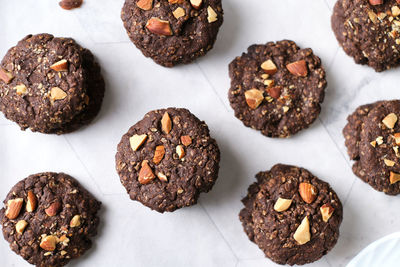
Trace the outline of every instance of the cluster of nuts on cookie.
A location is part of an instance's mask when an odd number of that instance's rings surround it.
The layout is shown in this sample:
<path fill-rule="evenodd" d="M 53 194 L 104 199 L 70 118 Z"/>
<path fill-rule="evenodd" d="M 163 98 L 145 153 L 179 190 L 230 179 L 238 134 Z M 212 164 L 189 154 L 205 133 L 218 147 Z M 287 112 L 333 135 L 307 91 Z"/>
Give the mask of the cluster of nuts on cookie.
<path fill-rule="evenodd" d="M 68 253 L 63 248 L 67 247 L 70 240 L 67 236 L 68 230 L 68 226 L 61 226 L 60 238 L 55 232 L 49 235 L 45 234 L 41 235 L 40 247 L 47 252 L 43 255 L 48 256 L 52 255 L 54 250 L 57 248 L 57 244 L 61 244 L 60 255 L 66 258 L 70 258 L 70 256 L 66 255 Z M 17 198 L 8 200 L 5 215 L 8 219 L 13 220 L 17 219 L 20 214 L 23 207 L 24 202 L 24 198 Z M 38 205 L 38 199 L 32 191 L 28 191 L 27 196 L 26 204 L 25 208 L 26 212 L 31 213 L 37 209 Z M 45 210 L 46 215 L 50 217 L 56 216 L 62 209 L 62 205 L 60 201 L 56 200 L 49 205 Z M 16 233 L 19 235 L 23 235 L 25 230 L 29 223 L 25 220 L 21 219 L 21 220 L 16 221 L 15 226 Z M 81 224 L 81 215 L 74 215 L 70 221 L 69 226 L 70 228 L 79 227 Z M 65 205 L 68 209 L 69 204 Z M 78 191 L 74 191 L 70 193 L 75 193 Z M 7 226 L 6 224 L 3 226 Z"/>
<path fill-rule="evenodd" d="M 377 15 L 374 11 L 370 10 L 368 12 L 368 16 L 372 23 L 374 24 L 383 23 L 387 24 L 391 26 L 391 31 L 387 32 L 388 36 L 395 40 L 396 45 L 400 45 L 400 22 L 399 18 L 400 14 L 400 10 L 399 6 L 395 5 L 390 8 L 392 9 L 385 12 L 379 12 Z M 370 4 L 375 6 L 383 4 L 384 0 L 369 0 Z M 356 18 L 352 20 L 356 23 L 358 23 L 360 19 Z M 350 21 L 348 21 L 350 27 L 354 28 Z M 397 3 L 400 4 L 400 0 L 396 0 Z"/>
<path fill-rule="evenodd" d="M 282 86 L 276 85 L 274 80 L 269 77 L 275 74 L 278 70 L 278 69 L 274 62 L 270 58 L 261 64 L 261 68 L 265 73 L 261 75 L 263 82 L 266 87 L 266 92 L 269 94 L 265 98 L 266 101 L 271 102 L 275 99 L 278 100 L 287 97 L 282 95 Z M 264 100 L 264 92 L 265 91 L 253 88 L 245 92 L 245 97 L 247 105 L 252 109 L 257 109 Z M 307 77 L 308 71 L 307 64 L 305 60 L 299 60 L 286 65 L 287 70 L 292 74 L 299 77 Z M 283 110 L 285 114 L 289 110 L 289 106 L 283 106 Z"/>
<path fill-rule="evenodd" d="M 157 177 L 148 163 L 148 160 L 143 160 L 141 164 L 141 168 L 139 172 L 138 180 L 140 184 L 148 184 Z M 186 154 L 184 147 L 189 147 L 192 143 L 192 139 L 189 135 L 185 135 L 180 137 L 181 144 L 177 145 L 175 149 L 178 159 L 183 160 Z M 147 134 L 140 135 L 136 134 L 130 137 L 130 145 L 133 151 L 137 151 L 144 144 L 148 138 Z M 172 129 L 172 121 L 168 113 L 165 112 L 161 120 L 161 129 L 165 134 L 169 134 Z M 160 145 L 155 148 L 154 155 L 152 160 L 155 165 L 160 164 L 164 157 L 165 153 L 165 149 L 164 145 Z M 157 172 L 158 179 L 164 182 L 168 182 L 167 176 L 161 172 Z"/>
<path fill-rule="evenodd" d="M 160 19 L 161 18 L 153 17 L 148 20 L 146 24 L 146 28 L 151 32 L 158 35 L 169 36 L 174 35 L 169 21 Z M 136 4 L 138 8 L 143 9 L 141 10 L 148 11 L 153 9 L 153 0 L 139 0 Z M 207 19 L 210 24 L 218 20 L 218 16 L 214 9 L 210 6 L 208 6 L 207 9 L 208 14 Z M 178 7 L 172 12 L 174 17 L 178 20 L 181 18 L 186 16 L 186 12 L 184 8 Z M 203 3 L 203 0 L 190 0 L 190 3 L 193 8 L 197 10 L 200 9 Z M 187 0 L 167 0 L 171 4 L 182 4 Z M 154 7 L 156 8 L 160 6 L 160 3 L 157 3 Z M 196 17 L 199 14 L 195 14 Z"/>
<path fill-rule="evenodd" d="M 58 87 L 52 87 L 47 94 L 52 104 L 55 101 L 64 99 L 67 97 L 67 93 Z M 66 59 L 61 59 L 55 63 L 50 66 L 51 69 L 57 72 L 59 77 L 61 78 L 61 72 L 68 71 L 68 63 Z M 10 72 L 0 67 L 0 79 L 8 84 L 14 79 L 14 75 Z M 16 92 L 16 94 L 22 97 L 28 94 L 28 88 L 22 82 L 13 88 Z M 37 88 L 41 89 L 43 88 L 43 84 L 39 84 Z M 22 68 L 19 65 L 15 67 L 19 70 Z M 54 74 L 48 73 L 49 79 Z"/>
<path fill-rule="evenodd" d="M 301 245 L 305 244 L 311 240 L 310 225 L 309 221 L 308 216 L 305 216 L 292 237 Z M 314 202 L 317 197 L 318 191 L 316 187 L 311 184 L 306 182 L 299 183 L 299 193 L 301 197 L 306 203 L 310 204 Z M 285 199 L 279 197 L 275 203 L 274 210 L 278 212 L 283 212 L 287 210 L 291 206 L 293 199 Z M 334 211 L 334 209 L 330 203 L 326 203 L 320 207 L 321 216 L 324 222 L 328 222 L 332 215 Z"/>
<path fill-rule="evenodd" d="M 399 150 L 400 140 L 400 133 L 393 133 L 393 135 L 390 135 L 388 139 L 388 143 L 393 145 L 393 149 L 396 155 L 396 157 L 400 158 Z M 398 120 L 398 118 L 396 114 L 392 113 L 389 113 L 382 121 L 383 125 L 388 129 L 392 130 L 393 132 L 394 127 Z M 400 181 L 400 174 L 390 171 L 390 184 L 394 184 Z M 370 142 L 371 146 L 376 147 L 376 146 L 380 146 L 384 143 L 383 136 L 378 136 L 376 139 Z M 385 165 L 389 167 L 393 167 L 395 165 L 395 161 L 388 159 L 385 157 L 383 160 Z"/>

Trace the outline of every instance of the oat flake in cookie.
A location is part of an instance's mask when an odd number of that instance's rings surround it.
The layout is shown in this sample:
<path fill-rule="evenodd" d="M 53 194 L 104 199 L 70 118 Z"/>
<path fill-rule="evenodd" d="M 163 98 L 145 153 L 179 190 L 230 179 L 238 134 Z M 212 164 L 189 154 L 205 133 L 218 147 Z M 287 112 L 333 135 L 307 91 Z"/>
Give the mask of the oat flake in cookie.
<path fill-rule="evenodd" d="M 292 166 L 277 164 L 269 171 L 257 173 L 257 181 L 249 187 L 248 194 L 242 201 L 246 207 L 240 211 L 239 217 L 250 240 L 257 244 L 267 257 L 279 264 L 300 265 L 313 262 L 319 259 L 333 248 L 339 238 L 339 227 L 341 223 L 343 214 L 341 202 L 328 183 L 322 181 L 303 168 Z"/>
<path fill-rule="evenodd" d="M 121 15 L 124 25 L 131 40 L 142 52 L 146 57 L 150 57 L 157 63 L 167 67 L 171 67 L 180 63 L 188 63 L 205 54 L 212 48 L 216 39 L 219 29 L 223 22 L 223 13 L 221 0 L 125 0 Z"/>
<path fill-rule="evenodd" d="M 400 0 L 337 0 L 331 20 L 332 28 L 340 45 L 349 56 L 353 57 L 356 63 L 361 64 L 366 64 L 373 68 L 379 72 L 398 66 L 400 62 Z"/>
<path fill-rule="evenodd" d="M 353 171 L 357 176 L 377 190 L 382 191 L 390 195 L 396 195 L 400 193 L 400 153 L 399 149 L 400 143 L 400 127 L 399 123 L 400 109 L 400 100 L 393 100 L 391 101 L 380 101 L 370 104 L 361 106 L 352 114 L 348 118 L 348 122 L 343 131 L 349 156 L 355 162 L 353 166 Z"/>
<path fill-rule="evenodd" d="M 99 222 L 97 214 L 101 204 L 73 178 L 63 173 L 40 173 L 31 176 L 17 183 L 11 190 L 4 201 L 5 207 L 0 210 L 0 216 L 4 238 L 9 242 L 12 250 L 30 263 L 40 267 L 57 266 L 64 266 L 72 259 L 76 259 L 86 252 L 92 245 L 91 238 L 96 235 Z"/>
<path fill-rule="evenodd" d="M 95 62 L 92 53 L 78 45 L 72 38 L 56 38 L 49 34 L 39 34 L 37 35 L 28 35 L 15 46 L 10 49 L 2 60 L 0 67 L 0 109 L 7 118 L 15 122 L 23 129 L 29 128 L 33 131 L 61 134 L 71 132 L 91 122 L 100 110 L 105 88 L 99 65 Z"/>
<path fill-rule="evenodd" d="M 121 182 L 126 189 L 132 200 L 136 200 L 158 212 L 173 211 L 180 208 L 196 204 L 200 193 L 210 191 L 218 176 L 220 153 L 216 141 L 210 137 L 207 125 L 185 109 L 170 108 L 152 111 L 146 114 L 143 119 L 130 128 L 119 143 L 116 156 L 116 166 Z"/>
<path fill-rule="evenodd" d="M 229 97 L 230 103 L 235 112 L 235 116 L 241 120 L 245 126 L 258 130 L 263 134 L 269 137 L 288 137 L 307 127 L 316 120 L 320 112 L 320 105 L 324 98 L 324 91 L 327 84 L 325 77 L 325 72 L 318 57 L 314 55 L 311 49 L 301 49 L 292 41 L 285 40 L 274 43 L 270 42 L 264 45 L 253 45 L 249 47 L 247 52 L 236 58 L 229 64 L 229 72 L 231 80 L 231 87 L 229 91 Z"/>

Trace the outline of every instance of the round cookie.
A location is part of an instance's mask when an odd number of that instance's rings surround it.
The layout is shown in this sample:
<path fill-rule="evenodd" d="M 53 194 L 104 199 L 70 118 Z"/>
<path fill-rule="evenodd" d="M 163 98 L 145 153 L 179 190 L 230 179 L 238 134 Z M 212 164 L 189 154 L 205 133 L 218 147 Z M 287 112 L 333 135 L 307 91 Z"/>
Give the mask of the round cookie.
<path fill-rule="evenodd" d="M 249 187 L 248 194 L 242 201 L 246 207 L 240 211 L 239 217 L 250 240 L 257 244 L 267 257 L 279 264 L 300 265 L 313 262 L 319 259 L 333 248 L 339 238 L 339 229 L 342 219 L 343 212 L 341 202 L 336 194 L 327 183 L 322 181 L 303 168 L 281 164 L 277 164 L 268 171 L 256 174 L 257 181 Z"/>
<path fill-rule="evenodd" d="M 366 64 L 373 68 L 379 72 L 398 66 L 400 63 L 400 3 L 395 0 L 374 1 L 372 0 L 356 0 L 352 1 L 346 0 L 338 0 L 335 6 L 331 20 L 332 28 L 339 43 L 347 54 L 354 58 L 355 62 L 359 64 Z"/>
<path fill-rule="evenodd" d="M 167 211 L 171 212 L 180 208 L 196 204 L 200 193 L 210 191 L 218 176 L 220 153 L 216 141 L 210 137 L 207 125 L 185 109 L 170 108 L 148 112 L 143 119 L 130 128 L 128 132 L 121 139 L 116 156 L 116 166 L 121 182 L 126 189 L 132 200 L 136 200 L 148 207 L 161 213 Z"/>
<path fill-rule="evenodd" d="M 30 263 L 39 266 L 64 266 L 72 259 L 78 258 L 92 246 L 91 238 L 96 235 L 99 222 L 97 214 L 101 204 L 73 178 L 63 173 L 40 173 L 31 176 L 17 183 L 10 191 L 4 201 L 5 207 L 0 210 L 0 216 L 4 237 L 10 244 L 11 249 Z"/>
<path fill-rule="evenodd" d="M 223 13 L 221 0 L 126 0 L 122 9 L 121 16 L 128 35 L 137 48 L 141 50 L 144 55 L 151 58 L 157 63 L 164 66 L 169 67 L 182 63 L 188 63 L 193 61 L 197 58 L 206 54 L 213 46 L 217 36 L 219 29 L 223 22 Z"/>
<path fill-rule="evenodd" d="M 105 88 L 104 81 L 101 75 L 99 66 L 94 60 L 92 53 L 78 45 L 72 38 L 56 38 L 49 34 L 39 34 L 37 35 L 28 35 L 15 46 L 8 51 L 1 63 L 0 70 L 0 109 L 7 118 L 17 123 L 24 130 L 29 127 L 32 131 L 61 134 L 71 132 L 91 122 L 100 110 Z"/>
<path fill-rule="evenodd" d="M 353 167 L 353 171 L 356 175 L 376 189 L 390 195 L 396 195 L 400 193 L 400 155 L 399 151 L 400 139 L 400 127 L 398 120 L 400 113 L 400 100 L 394 100 L 392 101 L 380 101 L 357 108 L 355 112 L 348 117 L 348 122 L 343 130 L 343 134 L 346 140 L 346 145 L 350 158 L 355 161 Z"/>
<path fill-rule="evenodd" d="M 229 92 L 229 100 L 237 118 L 241 120 L 245 126 L 261 131 L 267 137 L 288 137 L 309 126 L 318 117 L 324 97 L 324 91 L 327 85 L 325 77 L 325 72 L 318 57 L 314 55 L 311 49 L 300 49 L 293 41 L 285 40 L 274 43 L 270 42 L 264 45 L 253 45 L 249 47 L 247 52 L 236 58 L 229 64 L 229 72 L 231 80 L 231 86 Z"/>

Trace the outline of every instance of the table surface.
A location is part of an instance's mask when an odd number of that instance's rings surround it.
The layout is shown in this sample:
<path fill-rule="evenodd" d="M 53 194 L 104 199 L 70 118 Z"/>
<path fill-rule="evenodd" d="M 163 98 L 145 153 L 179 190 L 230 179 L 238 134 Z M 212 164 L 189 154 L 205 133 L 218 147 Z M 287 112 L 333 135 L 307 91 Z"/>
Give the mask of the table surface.
<path fill-rule="evenodd" d="M 374 190 L 353 175 L 341 132 L 347 117 L 358 105 L 378 100 L 399 98 L 399 69 L 377 74 L 368 67 L 357 65 L 340 48 L 330 28 L 330 20 L 334 0 L 223 0 L 225 20 L 213 50 L 195 63 L 170 69 L 159 66 L 143 56 L 129 40 L 119 17 L 124 0 L 86 0 L 82 7 L 73 11 L 62 10 L 56 0 L 36 0 L 12 1 L 0 0 L 0 57 L 26 35 L 45 32 L 64 37 L 72 37 L 93 52 L 101 65 L 107 88 L 102 110 L 94 122 L 90 126 L 71 134 L 59 136 L 20 131 L 17 126 L 0 115 L 0 199 L 4 199 L 10 188 L 18 181 L 34 173 L 46 171 L 66 172 L 76 178 L 103 203 L 100 231 L 94 242 L 94 246 L 82 259 L 71 262 L 70 266 L 252 266 L 277 266 L 263 255 L 256 245 L 248 241 L 237 216 L 242 206 L 240 201 L 257 172 L 271 168 L 276 162 L 303 166 L 332 185 L 344 204 L 344 219 L 340 229 L 341 234 L 338 243 L 330 253 L 310 266 L 344 266 L 367 244 L 387 234 L 397 231 L 400 215 L 398 211 L 399 197 L 388 196 Z M 213 137 L 217 139 L 222 153 L 221 167 L 218 179 L 211 193 L 201 195 L 198 205 L 171 213 L 160 214 L 130 200 L 120 182 L 114 166 L 116 149 L 122 135 L 148 111 L 169 106 L 186 107 L 209 125 Z M 231 60 L 246 50 L 249 45 L 291 38 L 303 48 L 311 47 L 322 60 L 327 72 L 328 86 L 320 117 L 310 128 L 289 139 L 279 140 L 264 137 L 258 132 L 244 126 L 235 118 L 227 97 L 229 85 L 228 65 Z M 0 239 L 0 256 L 3 266 L 30 266 L 8 248 L 8 243 Z"/>

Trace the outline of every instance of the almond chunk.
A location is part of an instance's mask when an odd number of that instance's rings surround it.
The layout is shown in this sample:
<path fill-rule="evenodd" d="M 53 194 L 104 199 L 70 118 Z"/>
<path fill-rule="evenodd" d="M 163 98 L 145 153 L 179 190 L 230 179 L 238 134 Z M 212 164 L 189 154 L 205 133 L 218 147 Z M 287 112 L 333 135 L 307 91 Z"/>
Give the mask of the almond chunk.
<path fill-rule="evenodd" d="M 63 59 L 51 65 L 50 68 L 58 72 L 65 71 L 69 70 L 68 69 L 68 64 L 67 60 Z"/>
<path fill-rule="evenodd" d="M 37 199 L 34 193 L 30 190 L 29 192 L 28 190 L 27 196 L 26 211 L 28 212 L 32 212 L 36 209 L 37 205 Z"/>
<path fill-rule="evenodd" d="M 324 222 L 328 222 L 328 221 L 332 215 L 334 211 L 334 208 L 328 203 L 320 207 L 320 211 L 322 216 L 322 218 Z"/>
<path fill-rule="evenodd" d="M 152 9 L 153 5 L 153 0 L 140 0 L 136 3 L 137 7 L 138 7 L 143 10 L 147 11 Z"/>
<path fill-rule="evenodd" d="M 261 67 L 267 74 L 272 75 L 276 73 L 278 69 L 277 68 L 274 62 L 270 59 L 265 61 L 261 64 Z"/>
<path fill-rule="evenodd" d="M 169 36 L 173 35 L 171 27 L 169 21 L 162 20 L 158 18 L 154 17 L 153 17 L 149 19 L 146 25 L 146 28 L 151 32 L 158 35 Z"/>
<path fill-rule="evenodd" d="M 275 83 L 274 80 L 265 80 L 264 83 L 265 87 L 266 85 L 268 89 L 269 88 L 273 86 L 274 86 Z M 268 75 L 267 73 L 266 75 Z"/>
<path fill-rule="evenodd" d="M 51 89 L 50 94 L 50 98 L 52 101 L 65 99 L 67 97 L 67 93 L 63 91 L 63 90 L 58 87 L 54 87 L 52 88 Z"/>
<path fill-rule="evenodd" d="M 394 136 L 395 141 L 396 145 L 400 145 L 400 133 L 395 133 Z"/>
<path fill-rule="evenodd" d="M 391 8 L 392 16 L 396 17 L 400 15 L 400 8 L 398 6 L 394 6 Z"/>
<path fill-rule="evenodd" d="M 43 238 L 40 244 L 40 247 L 45 250 L 48 251 L 54 251 L 56 248 L 56 246 L 58 239 L 56 236 L 51 235 Z"/>
<path fill-rule="evenodd" d="M 176 148 L 176 152 L 178 155 L 180 160 L 181 159 L 185 156 L 185 151 L 183 146 L 182 145 L 178 145 Z"/>
<path fill-rule="evenodd" d="M 371 21 L 375 24 L 378 22 L 378 18 L 375 12 L 374 12 L 370 10 L 368 11 L 368 15 Z"/>
<path fill-rule="evenodd" d="M 245 92 L 245 97 L 247 105 L 252 109 L 257 109 L 257 108 L 262 102 L 264 98 L 263 93 L 261 90 L 255 89 L 250 89 Z"/>
<path fill-rule="evenodd" d="M 151 182 L 155 177 L 155 176 L 150 166 L 149 165 L 147 160 L 145 160 L 142 162 L 142 166 L 139 172 L 139 175 L 138 180 L 140 184 L 147 184 Z"/>
<path fill-rule="evenodd" d="M 14 76 L 9 72 L 1 68 L 0 69 L 0 79 L 2 80 L 7 84 L 8 84 L 13 80 Z"/>
<path fill-rule="evenodd" d="M 15 198 L 17 199 L 8 200 L 7 203 L 7 208 L 5 212 L 5 216 L 9 219 L 12 219 L 10 220 L 17 218 L 20 213 L 23 203 L 24 200 L 21 198 Z"/>
<path fill-rule="evenodd" d="M 78 227 L 81 225 L 81 217 L 80 215 L 76 215 L 71 219 L 70 224 L 70 226 L 71 228 Z"/>
<path fill-rule="evenodd" d="M 168 182 L 168 180 L 167 176 L 160 172 L 156 174 L 158 175 L 157 176 L 161 181 Z"/>
<path fill-rule="evenodd" d="M 391 113 L 387 115 L 382 121 L 382 122 L 387 128 L 392 129 L 393 129 L 398 119 L 397 115 L 393 113 Z"/>
<path fill-rule="evenodd" d="M 168 113 L 166 112 L 165 112 L 161 120 L 161 127 L 163 132 L 167 134 L 169 134 L 172 129 L 172 122 Z"/>
<path fill-rule="evenodd" d="M 369 3 L 372 5 L 379 5 L 383 4 L 383 0 L 369 0 Z"/>
<path fill-rule="evenodd" d="M 183 0 L 169 0 L 167 1 L 171 4 L 181 4 L 185 1 Z"/>
<path fill-rule="evenodd" d="M 153 159 L 153 161 L 155 164 L 159 164 L 162 160 L 165 154 L 165 147 L 162 145 L 156 147 Z"/>
<path fill-rule="evenodd" d="M 27 92 L 27 88 L 24 84 L 20 84 L 14 87 L 14 90 L 15 88 L 17 94 L 21 96 L 21 95 L 25 95 Z"/>
<path fill-rule="evenodd" d="M 390 172 L 390 183 L 393 184 L 394 184 L 400 181 L 400 174 L 394 172 Z"/>
<path fill-rule="evenodd" d="M 317 188 L 309 183 L 304 182 L 299 184 L 299 191 L 300 195 L 305 202 L 309 204 L 310 204 L 316 199 L 317 195 Z"/>
<path fill-rule="evenodd" d="M 279 197 L 274 206 L 274 210 L 278 212 L 282 212 L 287 210 L 290 206 L 292 202 L 292 199 L 284 199 Z"/>
<path fill-rule="evenodd" d="M 187 147 L 188 146 L 191 144 L 192 144 L 192 140 L 190 136 L 188 135 L 184 135 L 186 136 L 181 136 L 181 143 L 185 146 Z"/>
<path fill-rule="evenodd" d="M 309 221 L 307 216 L 304 218 L 299 226 L 293 236 L 296 241 L 301 245 L 305 244 L 310 241 L 311 237 L 310 230 L 310 226 Z"/>
<path fill-rule="evenodd" d="M 190 2 L 193 8 L 198 9 L 200 8 L 202 4 L 202 0 L 190 0 Z"/>
<path fill-rule="evenodd" d="M 290 73 L 296 76 L 305 77 L 309 74 L 308 73 L 307 64 L 305 60 L 300 60 L 295 62 L 294 62 L 287 65 L 286 66 Z"/>
<path fill-rule="evenodd" d="M 16 224 L 15 226 L 16 230 L 17 233 L 22 234 L 23 234 L 23 233 L 25 229 L 28 224 L 25 220 L 19 220 Z"/>
<path fill-rule="evenodd" d="M 280 97 L 282 88 L 281 86 L 274 86 L 276 87 L 267 88 L 267 91 L 270 96 L 275 99 L 278 99 Z"/>
<path fill-rule="evenodd" d="M 211 6 L 208 6 L 207 10 L 208 14 L 208 17 L 207 18 L 209 23 L 212 23 L 218 20 L 218 16 L 217 14 Z"/>
<path fill-rule="evenodd" d="M 391 167 L 393 167 L 395 164 L 395 162 L 391 160 L 385 158 L 384 161 L 385 165 Z"/>
<path fill-rule="evenodd" d="M 130 140 L 130 145 L 133 151 L 137 151 L 145 142 L 147 139 L 147 134 L 139 135 L 136 134 L 131 137 L 130 136 L 129 142 Z"/>
<path fill-rule="evenodd" d="M 45 209 L 45 213 L 49 216 L 54 216 L 58 214 L 58 213 L 61 209 L 61 203 L 57 200 L 53 202 L 49 207 Z"/>
<path fill-rule="evenodd" d="M 181 17 L 185 16 L 185 10 L 183 8 L 179 7 L 172 12 L 175 18 L 178 19 Z"/>

